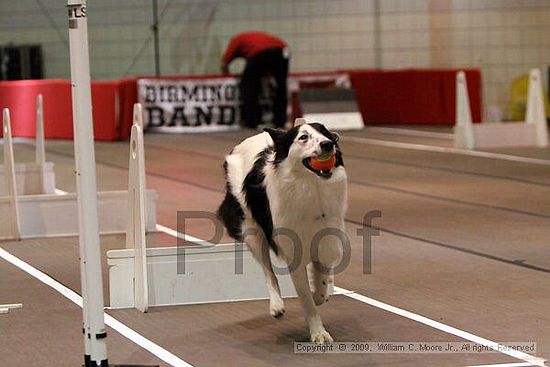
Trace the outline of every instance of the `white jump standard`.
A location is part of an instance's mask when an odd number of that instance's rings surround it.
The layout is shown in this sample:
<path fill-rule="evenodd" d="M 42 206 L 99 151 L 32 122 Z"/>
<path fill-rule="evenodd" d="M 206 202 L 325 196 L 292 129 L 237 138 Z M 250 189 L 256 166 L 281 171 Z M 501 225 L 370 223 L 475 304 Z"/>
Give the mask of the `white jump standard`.
<path fill-rule="evenodd" d="M 11 130 L 10 114 L 9 109 L 4 108 L 3 113 L 4 159 L 4 176 L 6 196 L 0 198 L 0 217 L 8 219 L 0 221 L 0 239 L 3 238 L 2 233 L 7 234 L 7 238 L 20 239 L 20 231 L 19 212 L 17 202 L 17 196 L 15 170 L 15 166 L 13 152 L 13 144 Z"/>
<path fill-rule="evenodd" d="M 548 133 L 544 108 L 542 88 L 541 74 L 539 69 L 532 69 L 530 73 L 527 106 L 525 122 L 493 122 L 477 124 L 473 124 L 470 107 L 465 74 L 462 70 L 456 74 L 456 123 L 454 128 L 455 138 L 455 147 L 468 149 L 500 147 L 531 146 L 546 147 L 548 143 Z"/>
<path fill-rule="evenodd" d="M 36 114 L 36 126 L 35 149 L 35 162 L 15 163 L 16 187 L 18 195 L 41 194 L 55 194 L 55 175 L 53 169 L 53 163 L 45 161 L 44 136 L 42 101 L 42 95 L 37 95 Z M 3 185 L 3 177 L 5 173 L 4 167 L 0 167 L 0 195 L 6 195 L 5 187 Z"/>

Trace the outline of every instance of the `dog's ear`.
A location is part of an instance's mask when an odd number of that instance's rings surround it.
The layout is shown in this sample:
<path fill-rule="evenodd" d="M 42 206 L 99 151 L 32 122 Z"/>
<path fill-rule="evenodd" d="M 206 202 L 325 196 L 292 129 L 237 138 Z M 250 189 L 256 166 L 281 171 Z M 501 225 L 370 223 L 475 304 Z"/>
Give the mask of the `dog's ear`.
<path fill-rule="evenodd" d="M 296 118 L 294 123 L 294 127 L 297 127 L 306 123 L 307 122 L 305 118 Z"/>
<path fill-rule="evenodd" d="M 274 142 L 277 142 L 280 138 L 286 134 L 286 132 L 285 131 L 271 128 L 264 128 L 265 133 L 266 132 L 270 135 Z"/>
<path fill-rule="evenodd" d="M 336 143 L 337 142 L 340 140 L 340 136 L 339 134 L 335 132 L 331 132 L 331 136 L 332 138 L 331 140 Z"/>

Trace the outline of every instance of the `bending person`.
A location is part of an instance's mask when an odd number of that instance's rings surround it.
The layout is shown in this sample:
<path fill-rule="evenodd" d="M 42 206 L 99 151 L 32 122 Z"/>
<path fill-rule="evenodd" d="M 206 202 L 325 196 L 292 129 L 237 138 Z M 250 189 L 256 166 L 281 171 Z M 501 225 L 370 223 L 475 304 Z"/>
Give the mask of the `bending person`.
<path fill-rule="evenodd" d="M 273 104 L 273 123 L 275 127 L 282 128 L 287 120 L 287 80 L 289 65 L 289 54 L 286 42 L 272 35 L 262 32 L 246 32 L 238 34 L 232 38 L 222 58 L 221 69 L 224 74 L 228 74 L 228 65 L 235 59 L 241 57 L 246 59 L 246 65 L 242 74 L 239 87 L 243 102 L 242 117 L 245 126 L 254 128 L 261 124 L 262 111 L 259 102 L 261 91 L 261 81 L 263 76 L 271 74 L 275 78 L 276 86 Z"/>

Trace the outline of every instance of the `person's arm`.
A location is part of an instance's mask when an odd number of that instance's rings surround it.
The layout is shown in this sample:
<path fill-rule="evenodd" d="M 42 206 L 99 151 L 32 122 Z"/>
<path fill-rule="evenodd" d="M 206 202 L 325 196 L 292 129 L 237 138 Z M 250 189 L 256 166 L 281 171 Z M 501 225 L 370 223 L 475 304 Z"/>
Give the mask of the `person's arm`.
<path fill-rule="evenodd" d="M 228 69 L 228 65 L 236 58 L 239 57 L 239 41 L 237 37 L 233 37 L 235 38 L 232 38 L 222 58 L 221 63 L 221 70 L 223 74 L 227 74 L 229 73 Z"/>

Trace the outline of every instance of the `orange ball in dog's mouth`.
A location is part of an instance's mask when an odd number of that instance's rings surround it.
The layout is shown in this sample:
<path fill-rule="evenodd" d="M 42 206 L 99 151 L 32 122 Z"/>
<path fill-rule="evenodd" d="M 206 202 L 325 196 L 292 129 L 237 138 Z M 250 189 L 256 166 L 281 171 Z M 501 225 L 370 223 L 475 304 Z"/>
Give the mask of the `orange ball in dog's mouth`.
<path fill-rule="evenodd" d="M 322 171 L 329 171 L 335 166 L 336 162 L 336 158 L 334 154 L 329 157 L 330 158 L 323 160 L 319 158 L 321 157 L 312 157 L 310 158 L 310 162 L 311 166 L 317 170 Z"/>
<path fill-rule="evenodd" d="M 334 167 L 336 163 L 336 155 L 332 153 L 326 153 L 322 155 L 315 157 L 311 157 L 304 159 L 303 163 L 305 167 L 314 173 L 323 178 L 327 179 L 331 177 L 332 173 L 331 171 Z"/>

